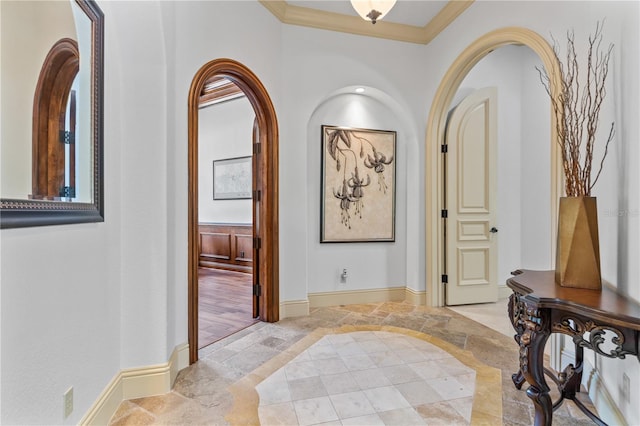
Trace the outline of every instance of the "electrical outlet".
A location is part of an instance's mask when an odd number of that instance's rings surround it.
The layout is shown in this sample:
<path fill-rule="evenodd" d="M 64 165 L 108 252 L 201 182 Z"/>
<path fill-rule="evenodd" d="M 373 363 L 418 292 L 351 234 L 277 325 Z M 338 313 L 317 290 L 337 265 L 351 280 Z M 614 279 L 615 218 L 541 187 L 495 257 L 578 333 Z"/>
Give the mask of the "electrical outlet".
<path fill-rule="evenodd" d="M 73 411 L 73 387 L 71 387 L 64 393 L 63 397 L 64 417 L 65 419 L 69 417 Z"/>
<path fill-rule="evenodd" d="M 623 373 L 622 380 L 622 397 L 625 401 L 630 402 L 630 381 L 629 376 L 625 373 Z"/>
<path fill-rule="evenodd" d="M 340 276 L 340 281 L 341 283 L 345 283 L 347 282 L 348 272 L 346 268 L 344 268 Z"/>

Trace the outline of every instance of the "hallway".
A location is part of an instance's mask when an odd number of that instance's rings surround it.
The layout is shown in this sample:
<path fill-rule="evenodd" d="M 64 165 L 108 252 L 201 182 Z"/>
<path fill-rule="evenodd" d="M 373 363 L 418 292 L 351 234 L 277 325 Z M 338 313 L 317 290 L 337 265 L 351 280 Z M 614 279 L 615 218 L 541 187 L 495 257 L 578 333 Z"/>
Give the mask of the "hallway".
<path fill-rule="evenodd" d="M 199 309 L 198 314 L 198 335 L 199 350 L 218 340 L 228 336 L 259 321 L 253 318 L 252 274 L 225 270 L 200 267 L 198 271 Z"/>

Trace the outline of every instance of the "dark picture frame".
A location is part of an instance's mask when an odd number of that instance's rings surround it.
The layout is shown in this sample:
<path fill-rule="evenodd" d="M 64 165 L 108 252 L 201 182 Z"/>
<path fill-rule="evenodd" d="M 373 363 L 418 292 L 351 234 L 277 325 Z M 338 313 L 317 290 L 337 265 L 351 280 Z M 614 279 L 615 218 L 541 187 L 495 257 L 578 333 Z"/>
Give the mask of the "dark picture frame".
<path fill-rule="evenodd" d="M 380 130 L 321 125 L 322 150 L 321 163 L 321 196 L 320 243 L 355 242 L 395 242 L 396 158 L 396 131 Z"/>
<path fill-rule="evenodd" d="M 252 156 L 244 156 L 213 161 L 213 200 L 225 200 L 248 199 L 252 199 Z"/>
<path fill-rule="evenodd" d="M 100 8 L 94 0 L 74 0 L 91 22 L 91 84 L 90 88 L 92 104 L 88 113 L 91 117 L 90 139 L 85 142 L 91 146 L 91 182 L 86 183 L 92 186 L 91 200 L 86 202 L 67 201 L 65 197 L 51 200 L 33 199 L 27 194 L 22 198 L 0 198 L 0 228 L 14 228 L 100 222 L 104 222 L 104 161 L 103 157 L 104 145 L 104 118 L 103 113 L 104 97 L 104 14 Z M 26 145 L 33 141 L 24 141 Z M 76 140 L 76 144 L 81 142 Z"/>

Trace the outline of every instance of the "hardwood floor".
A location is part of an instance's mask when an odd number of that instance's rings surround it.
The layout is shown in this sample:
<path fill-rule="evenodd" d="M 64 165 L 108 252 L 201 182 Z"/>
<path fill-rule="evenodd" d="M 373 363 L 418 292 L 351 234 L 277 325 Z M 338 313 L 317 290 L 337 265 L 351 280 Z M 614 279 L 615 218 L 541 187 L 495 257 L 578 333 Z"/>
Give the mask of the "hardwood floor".
<path fill-rule="evenodd" d="M 199 349 L 249 326 L 257 322 L 252 316 L 253 301 L 252 294 L 252 274 L 209 268 L 198 268 L 198 284 L 199 290 L 198 335 Z"/>

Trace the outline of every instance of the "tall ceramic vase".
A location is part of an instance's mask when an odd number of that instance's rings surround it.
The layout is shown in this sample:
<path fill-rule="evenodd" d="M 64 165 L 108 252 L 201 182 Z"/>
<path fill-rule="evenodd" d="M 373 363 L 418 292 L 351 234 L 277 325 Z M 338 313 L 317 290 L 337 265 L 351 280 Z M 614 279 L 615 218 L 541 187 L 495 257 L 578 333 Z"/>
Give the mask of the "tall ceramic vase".
<path fill-rule="evenodd" d="M 595 197 L 580 196 L 582 197 L 560 197 L 555 275 L 556 282 L 561 286 L 597 290 L 601 290 L 601 276 L 598 229 L 597 204 Z"/>

